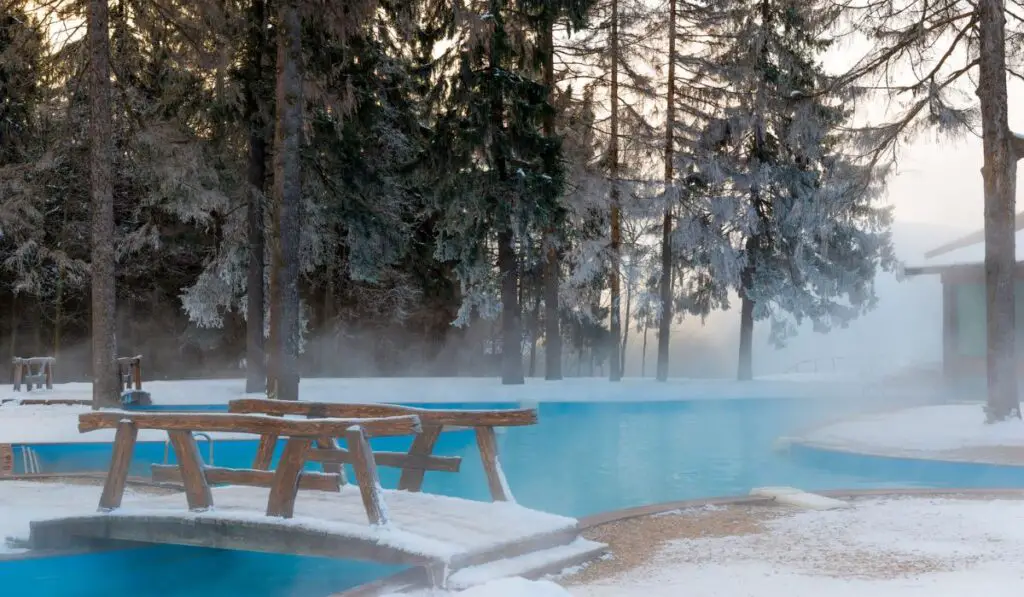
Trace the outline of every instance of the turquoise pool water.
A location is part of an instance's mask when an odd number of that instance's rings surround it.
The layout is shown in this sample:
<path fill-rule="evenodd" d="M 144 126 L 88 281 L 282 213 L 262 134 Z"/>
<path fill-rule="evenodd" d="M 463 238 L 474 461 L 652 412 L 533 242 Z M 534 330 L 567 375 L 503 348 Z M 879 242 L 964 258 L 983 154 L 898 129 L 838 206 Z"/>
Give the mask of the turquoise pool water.
<path fill-rule="evenodd" d="M 540 406 L 540 424 L 534 427 L 510 429 L 498 436 L 503 466 L 515 496 L 522 505 L 575 516 L 652 503 L 704 497 L 744 494 L 757 485 L 791 485 L 809 489 L 927 486 L 944 487 L 969 486 L 1024 487 L 1024 473 L 1004 467 L 927 465 L 895 459 L 869 459 L 796 449 L 789 451 L 775 449 L 776 439 L 815 424 L 844 410 L 835 404 L 803 400 L 702 400 L 674 402 L 598 403 L 553 403 Z M 5 595 L 44 597 L 129 595 L 164 597 L 220 597 L 239 594 L 248 597 L 320 597 L 383 575 L 395 568 L 329 560 L 167 546 L 120 552 L 0 563 L 0 583 Z M 457 474 L 427 473 L 424 491 L 487 500 L 488 491 L 471 432 L 455 432 L 442 436 L 437 452 L 464 456 L 463 471 Z M 43 469 L 86 466 L 105 469 L 110 447 L 36 446 Z M 218 442 L 214 450 L 217 465 L 246 466 L 251 459 L 256 442 Z M 163 444 L 141 449 L 137 471 L 163 459 Z M 373 442 L 377 448 L 402 449 L 410 440 Z M 394 487 L 399 472 L 382 468 L 382 483 Z M 460 405 L 474 407 L 515 405 Z"/>

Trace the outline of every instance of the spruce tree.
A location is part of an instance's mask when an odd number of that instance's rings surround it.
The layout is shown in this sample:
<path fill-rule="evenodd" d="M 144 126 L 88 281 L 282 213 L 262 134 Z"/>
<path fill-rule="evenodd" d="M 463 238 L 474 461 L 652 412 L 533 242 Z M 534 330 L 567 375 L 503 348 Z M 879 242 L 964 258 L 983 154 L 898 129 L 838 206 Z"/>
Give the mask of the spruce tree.
<path fill-rule="evenodd" d="M 833 82 L 817 61 L 831 42 L 827 33 L 837 14 L 823 2 L 793 2 L 786 0 L 729 1 L 723 3 L 715 30 L 720 40 L 706 59 L 729 90 L 720 97 L 722 112 L 707 123 L 703 140 L 702 173 L 714 190 L 706 196 L 706 214 L 731 214 L 723 240 L 741 267 L 733 281 L 741 299 L 741 325 L 738 379 L 751 379 L 753 325 L 756 320 L 771 319 L 773 341 L 780 343 L 793 332 L 794 324 L 809 318 L 820 331 L 846 322 L 875 305 L 874 277 L 878 269 L 894 266 L 888 230 L 889 210 L 876 204 L 883 172 L 846 154 L 838 133 L 852 115 L 835 96 L 822 92 L 833 88 Z M 729 268 L 723 267 L 719 273 L 729 275 Z"/>

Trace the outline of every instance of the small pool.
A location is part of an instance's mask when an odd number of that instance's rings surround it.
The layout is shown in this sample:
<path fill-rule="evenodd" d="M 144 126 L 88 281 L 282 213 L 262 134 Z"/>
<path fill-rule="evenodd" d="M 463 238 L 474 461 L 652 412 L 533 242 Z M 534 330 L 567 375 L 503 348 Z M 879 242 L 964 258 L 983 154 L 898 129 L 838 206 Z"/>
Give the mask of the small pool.
<path fill-rule="evenodd" d="M 517 500 L 524 505 L 571 516 L 582 516 L 615 509 L 674 500 L 742 494 L 759 485 L 790 485 L 808 489 L 932 486 L 939 487 L 976 486 L 1024 487 L 1024 471 L 965 466 L 919 468 L 895 459 L 860 460 L 856 457 L 817 452 L 776 450 L 776 439 L 853 409 L 828 402 L 759 399 L 618 403 L 546 403 L 540 406 L 540 425 L 510 429 L 498 436 L 503 466 Z M 0 563 L 0 586 L 10 595 L 105 597 L 112 594 L 150 595 L 160 597 L 220 597 L 239 594 L 248 597 L 320 597 L 383 575 L 396 568 L 330 560 L 167 546 L 80 556 Z M 443 435 L 437 453 L 464 456 L 463 471 L 457 474 L 427 473 L 424 491 L 488 500 L 487 486 L 471 432 L 456 432 Z M 43 466 L 79 466 L 89 460 L 105 469 L 110 446 L 75 446 L 34 446 Z M 254 453 L 255 442 L 217 442 L 214 448 L 218 466 L 248 466 Z M 140 449 L 136 472 L 144 472 L 149 462 L 163 461 L 163 443 Z M 403 449 L 410 440 L 373 441 L 377 448 Z M 393 488 L 399 471 L 382 469 L 382 483 Z M 432 408 L 514 406 L 515 405 L 439 405 Z"/>

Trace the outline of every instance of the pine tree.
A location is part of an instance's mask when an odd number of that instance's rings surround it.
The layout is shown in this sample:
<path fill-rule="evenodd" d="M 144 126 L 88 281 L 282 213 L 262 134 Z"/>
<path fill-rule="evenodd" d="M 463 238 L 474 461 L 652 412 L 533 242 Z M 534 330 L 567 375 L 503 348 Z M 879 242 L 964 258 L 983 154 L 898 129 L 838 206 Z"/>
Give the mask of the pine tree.
<path fill-rule="evenodd" d="M 459 322 L 467 322 L 476 314 L 487 318 L 500 311 L 502 323 L 502 379 L 505 384 L 523 384 L 521 306 L 519 302 L 521 247 L 531 230 L 545 227 L 561 193 L 561 175 L 553 176 L 544 169 L 558 162 L 558 145 L 542 133 L 542 113 L 548 108 L 546 87 L 535 80 L 527 58 L 531 49 L 529 24 L 503 0 L 490 0 L 478 13 L 482 16 L 468 27 L 449 109 L 440 122 L 434 137 L 441 142 L 432 153 L 441 162 L 435 170 L 447 173 L 440 186 L 439 206 L 445 222 L 439 245 L 439 258 L 456 262 L 456 270 L 465 291 Z M 497 254 L 495 272 L 491 246 Z"/>
<path fill-rule="evenodd" d="M 739 380 L 752 378 L 752 330 L 756 319 L 772 319 L 772 339 L 779 344 L 793 331 L 793 323 L 809 318 L 820 331 L 843 323 L 874 306 L 873 286 L 876 269 L 894 266 L 888 232 L 889 211 L 874 204 L 884 172 L 844 154 L 837 131 L 851 116 L 834 97 L 821 92 L 833 86 L 815 58 L 831 43 L 826 34 L 836 14 L 821 3 L 761 0 L 724 2 L 719 39 L 729 40 L 713 50 L 708 59 L 729 87 L 720 116 L 711 120 L 705 129 L 703 174 L 714 188 L 707 212 L 732 214 L 728 242 L 743 264 L 735 283 L 741 299 L 741 322 Z"/>

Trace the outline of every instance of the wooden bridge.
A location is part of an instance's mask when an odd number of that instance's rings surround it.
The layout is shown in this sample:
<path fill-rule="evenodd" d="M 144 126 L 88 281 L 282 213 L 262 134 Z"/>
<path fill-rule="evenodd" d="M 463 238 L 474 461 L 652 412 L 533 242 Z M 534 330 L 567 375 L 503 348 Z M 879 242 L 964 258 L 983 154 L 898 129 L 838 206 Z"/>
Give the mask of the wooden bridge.
<path fill-rule="evenodd" d="M 80 432 L 116 428 L 111 463 L 95 514 L 32 521 L 30 543 L 35 550 L 91 547 L 115 542 L 176 544 L 364 560 L 453 571 L 508 558 L 569 546 L 578 538 L 575 520 L 517 506 L 500 467 L 494 427 L 530 425 L 538 421 L 535 410 L 432 410 L 373 404 L 336 404 L 244 399 L 231 402 L 227 413 L 175 413 L 102 411 L 79 415 Z M 421 493 L 425 471 L 458 472 L 461 458 L 432 454 L 440 433 L 452 427 L 474 429 L 493 502 L 481 502 Z M 125 486 L 139 429 L 166 430 L 178 460 L 176 465 L 152 465 L 153 480 L 181 482 L 185 495 L 125 495 Z M 205 432 L 242 432 L 261 436 L 251 469 L 205 466 L 193 434 Z M 368 437 L 414 435 L 409 452 L 373 452 Z M 378 477 L 378 465 L 402 469 L 398 490 L 382 490 Z M 352 464 L 357 485 L 349 486 L 342 464 Z M 278 438 L 287 438 L 275 467 L 271 467 Z M 306 462 L 320 462 L 323 472 L 306 470 Z M 347 447 L 341 449 L 336 438 L 345 438 Z"/>

